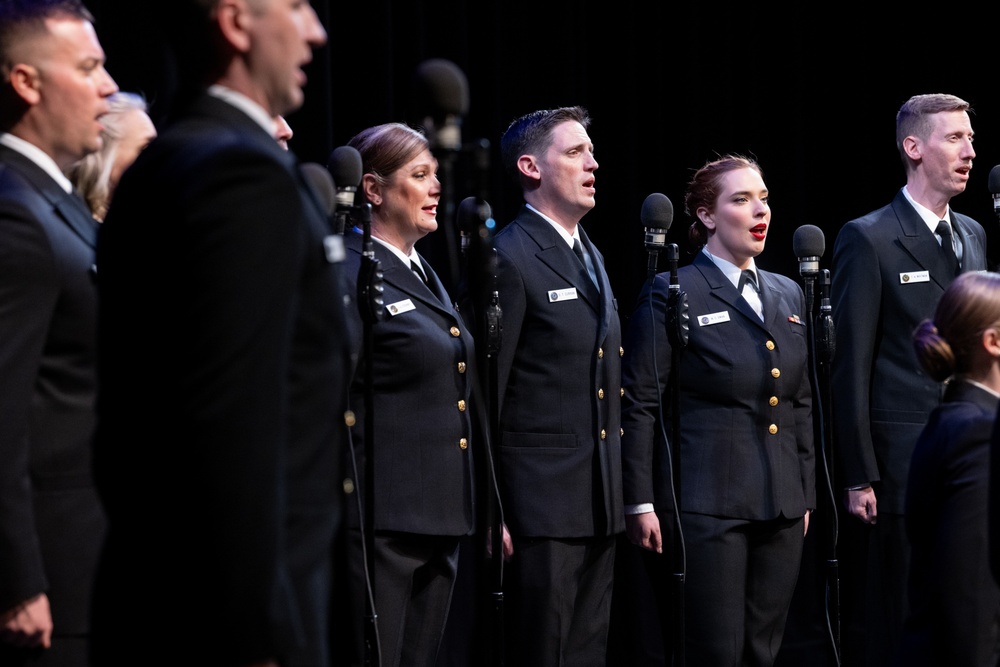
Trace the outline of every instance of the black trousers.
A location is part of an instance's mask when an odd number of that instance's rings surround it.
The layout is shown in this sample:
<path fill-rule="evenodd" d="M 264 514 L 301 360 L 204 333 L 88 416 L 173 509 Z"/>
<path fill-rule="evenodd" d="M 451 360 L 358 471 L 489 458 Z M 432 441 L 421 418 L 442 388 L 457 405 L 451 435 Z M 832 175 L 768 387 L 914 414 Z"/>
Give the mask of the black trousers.
<path fill-rule="evenodd" d="M 616 537 L 602 537 L 573 539 L 523 538 L 514 540 L 514 554 L 509 566 L 505 589 L 505 613 L 506 664 L 521 667 L 605 667 L 606 662 L 614 572 Z"/>
<path fill-rule="evenodd" d="M 759 521 L 723 518 L 684 512 L 682 518 L 686 548 L 685 619 L 685 655 L 687 667 L 768 667 L 773 664 L 781 645 L 787 616 L 798 578 L 804 539 L 802 518 Z"/>

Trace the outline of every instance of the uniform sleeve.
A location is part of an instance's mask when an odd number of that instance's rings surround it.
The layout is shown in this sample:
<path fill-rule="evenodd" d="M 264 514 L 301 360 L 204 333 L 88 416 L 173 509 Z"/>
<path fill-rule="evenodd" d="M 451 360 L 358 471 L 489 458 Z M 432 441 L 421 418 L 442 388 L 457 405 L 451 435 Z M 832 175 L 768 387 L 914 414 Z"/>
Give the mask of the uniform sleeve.
<path fill-rule="evenodd" d="M 856 222 L 849 222 L 842 228 L 835 242 L 831 291 L 832 313 L 837 340 L 837 345 L 831 368 L 831 382 L 835 451 L 843 470 L 842 487 L 880 480 L 872 442 L 870 414 L 872 366 L 880 317 L 882 287 L 878 255 L 872 240 Z"/>
<path fill-rule="evenodd" d="M 656 276 L 652 285 L 647 282 L 642 289 L 626 332 L 622 368 L 622 386 L 624 390 L 622 401 L 622 464 L 624 501 L 626 505 L 652 503 L 656 498 L 654 484 L 654 448 L 658 442 L 669 442 L 668 404 L 663 403 L 669 399 L 669 382 L 672 359 L 672 349 L 667 334 L 667 301 L 669 293 L 668 281 L 664 273 Z"/>
<path fill-rule="evenodd" d="M 814 409 L 815 410 L 811 379 L 812 374 L 807 355 L 807 360 L 800 385 L 796 393 L 794 404 L 796 429 L 800 466 L 800 474 L 806 507 L 812 509 L 817 508 L 816 487 L 816 473 L 817 453 L 815 443 Z M 799 301 L 799 313 L 807 313 L 805 297 L 801 287 L 793 282 Z"/>
<path fill-rule="evenodd" d="M 51 249 L 44 231 L 30 211 L 12 199 L 0 200 L 0 347 L 0 564 L 0 612 L 44 591 L 47 587 L 33 508 L 33 494 L 29 471 L 31 455 L 29 418 L 43 347 L 59 289 Z"/>
<path fill-rule="evenodd" d="M 507 252 L 497 247 L 497 275 L 496 284 L 501 313 L 502 332 L 497 360 L 497 388 L 507 387 L 520 337 L 526 311 L 526 287 L 518 265 Z M 504 392 L 500 390 L 498 398 L 499 410 L 503 410 Z"/>

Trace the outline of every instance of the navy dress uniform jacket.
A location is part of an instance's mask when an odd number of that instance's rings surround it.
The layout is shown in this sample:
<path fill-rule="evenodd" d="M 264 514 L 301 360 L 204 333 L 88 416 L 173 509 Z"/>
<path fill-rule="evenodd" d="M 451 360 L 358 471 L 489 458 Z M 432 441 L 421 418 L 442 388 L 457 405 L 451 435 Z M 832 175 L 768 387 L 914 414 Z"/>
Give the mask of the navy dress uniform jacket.
<path fill-rule="evenodd" d="M 906 529 L 913 549 L 909 581 L 910 610 L 905 622 L 897 665 L 920 666 L 949 665 L 973 667 L 995 666 L 1000 658 L 1000 588 L 991 573 L 989 554 L 989 489 L 991 440 L 999 399 L 982 388 L 963 381 L 952 381 L 946 389 L 944 402 L 934 409 L 916 444 L 910 469 L 905 510 Z"/>
<path fill-rule="evenodd" d="M 284 664 L 326 664 L 333 547 L 343 514 L 343 463 L 351 342 L 346 325 L 342 243 L 291 155 L 280 148 L 268 131 L 236 107 L 204 94 L 142 153 L 122 179 L 98 239 L 100 388 L 95 459 L 98 487 L 109 516 L 110 530 L 95 589 L 96 665 L 135 662 L 173 665 L 196 657 L 201 663 L 232 664 L 276 658 Z M 209 615 L 196 623 L 177 624 L 194 610 Z"/>
<path fill-rule="evenodd" d="M 833 253 L 831 294 L 832 311 L 837 341 L 831 368 L 834 450 L 840 465 L 839 488 L 881 481 L 877 494 L 879 512 L 903 514 L 907 476 L 915 442 L 932 409 L 942 401 L 942 386 L 922 372 L 912 347 L 912 333 L 922 319 L 933 317 L 938 300 L 954 278 L 938 241 L 900 189 L 891 204 L 846 224 L 837 235 Z M 962 271 L 986 270 L 986 236 L 981 224 L 952 210 L 951 226 L 963 245 Z"/>
<path fill-rule="evenodd" d="M 672 510 L 670 469 L 663 443 L 671 435 L 670 394 L 672 372 L 679 373 L 681 511 L 748 520 L 801 517 L 816 504 L 814 440 L 805 306 L 802 288 L 787 277 L 757 269 L 764 315 L 763 322 L 711 259 L 699 252 L 691 264 L 678 270 L 678 282 L 687 299 L 691 325 L 687 344 L 680 354 L 679 368 L 672 369 L 672 350 L 666 326 L 669 273 L 662 273 L 644 287 L 630 322 L 626 343 L 623 458 L 625 503 L 630 504 L 655 503 L 658 509 Z"/>
<path fill-rule="evenodd" d="M 95 426 L 97 300 L 92 274 L 98 226 L 81 198 L 68 194 L 40 167 L 16 151 L 0 145 L 0 509 L 0 611 L 45 592 L 49 598 L 57 644 L 61 635 L 82 636 L 87 634 L 91 584 L 105 527 L 105 519 L 92 479 L 90 443 Z"/>
<path fill-rule="evenodd" d="M 472 418 L 475 350 L 471 332 L 450 300 L 440 280 L 428 263 L 420 258 L 429 283 L 425 285 L 404 262 L 378 242 L 372 242 L 375 258 L 380 262 L 384 284 L 384 318 L 373 326 L 372 388 L 374 395 L 374 521 L 376 529 L 431 535 L 463 536 L 471 533 L 475 522 L 473 445 L 480 446 L 473 434 Z M 353 444 L 361 478 L 358 488 L 364 489 L 365 418 L 363 349 L 358 348 L 359 359 L 350 399 L 355 418 Z M 346 280 L 352 293 L 356 288 L 361 260 L 362 236 L 350 231 L 346 236 L 347 256 L 345 263 Z M 352 309 L 351 314 L 357 332 L 363 328 L 359 311 Z"/>
<path fill-rule="evenodd" d="M 621 488 L 621 333 L 617 305 L 603 267 L 603 258 L 579 226 L 580 237 L 598 268 L 601 288 L 599 293 L 584 268 L 548 222 L 524 206 L 516 218 L 497 233 L 494 243 L 498 259 L 497 284 L 503 327 L 497 366 L 498 385 L 501 389 L 499 462 L 498 473 L 505 518 L 515 536 L 569 538 L 615 535 L 625 530 Z"/>

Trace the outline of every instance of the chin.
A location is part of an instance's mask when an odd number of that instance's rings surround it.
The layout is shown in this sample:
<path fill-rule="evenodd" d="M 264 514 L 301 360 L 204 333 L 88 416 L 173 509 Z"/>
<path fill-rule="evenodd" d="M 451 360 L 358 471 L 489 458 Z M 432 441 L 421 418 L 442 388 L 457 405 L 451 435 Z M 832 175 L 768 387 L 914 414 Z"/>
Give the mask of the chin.
<path fill-rule="evenodd" d="M 304 104 L 304 94 L 301 88 L 296 87 L 292 90 L 288 91 L 288 94 L 270 109 L 272 115 L 287 115 L 299 109 Z"/>

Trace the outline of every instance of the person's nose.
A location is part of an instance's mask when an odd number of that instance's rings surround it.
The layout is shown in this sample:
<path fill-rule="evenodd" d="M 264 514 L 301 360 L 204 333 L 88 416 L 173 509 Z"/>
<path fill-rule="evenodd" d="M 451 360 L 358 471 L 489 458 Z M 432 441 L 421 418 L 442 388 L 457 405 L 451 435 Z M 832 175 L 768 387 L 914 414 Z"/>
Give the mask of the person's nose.
<path fill-rule="evenodd" d="M 103 66 L 101 66 L 101 78 L 99 86 L 99 90 L 102 97 L 107 97 L 119 91 L 119 87 L 111 76 Z"/>
<path fill-rule="evenodd" d="M 973 159 L 977 156 L 971 139 L 965 139 L 964 141 L 963 152 L 962 157 L 966 159 Z"/>
<path fill-rule="evenodd" d="M 319 47 L 326 43 L 327 39 L 327 34 L 314 9 L 310 4 L 306 28 L 306 41 L 314 47 Z"/>

